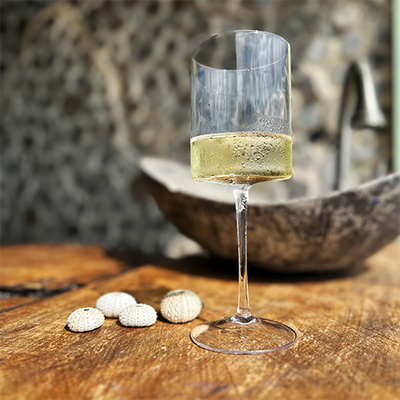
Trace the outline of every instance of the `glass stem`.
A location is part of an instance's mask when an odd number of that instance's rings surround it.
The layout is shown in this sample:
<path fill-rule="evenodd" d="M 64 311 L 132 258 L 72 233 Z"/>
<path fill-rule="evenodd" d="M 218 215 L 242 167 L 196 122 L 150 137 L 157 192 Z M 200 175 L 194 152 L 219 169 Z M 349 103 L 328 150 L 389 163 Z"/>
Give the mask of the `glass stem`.
<path fill-rule="evenodd" d="M 247 259 L 247 210 L 248 194 L 250 186 L 248 185 L 244 185 L 234 191 L 236 202 L 236 215 L 237 227 L 238 249 L 239 288 L 238 293 L 238 305 L 236 317 L 240 320 L 247 320 L 251 317 L 248 290 Z"/>

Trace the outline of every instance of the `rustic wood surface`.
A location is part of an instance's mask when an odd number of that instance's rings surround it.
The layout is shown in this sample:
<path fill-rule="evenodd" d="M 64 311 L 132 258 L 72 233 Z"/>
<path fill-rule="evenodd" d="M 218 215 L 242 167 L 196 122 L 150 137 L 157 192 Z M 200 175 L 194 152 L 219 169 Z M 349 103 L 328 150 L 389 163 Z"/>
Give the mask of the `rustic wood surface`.
<path fill-rule="evenodd" d="M 8 310 L 36 301 L 40 300 L 30 297 L 22 296 L 24 297 L 18 297 L 4 298 L 0 299 L 0 312 L 3 311 Z"/>
<path fill-rule="evenodd" d="M 116 274 L 124 270 L 122 263 L 116 260 L 105 256 L 103 249 L 93 246 L 67 245 L 62 246 L 33 244 L 20 246 L 5 246 L 0 251 L 1 266 L 0 273 L 0 284 L 2 289 L 35 290 L 65 290 L 73 287 L 91 282 L 97 278 Z"/>
<path fill-rule="evenodd" d="M 207 260 L 189 260 L 142 266 L 114 277 L 100 280 L 80 288 L 1 313 L 1 399 L 57 400 L 72 399 L 268 399 L 400 399 L 399 377 L 400 345 L 399 244 L 392 244 L 368 260 L 365 267 L 356 268 L 347 274 L 294 277 L 284 277 L 250 272 L 250 296 L 253 314 L 283 322 L 294 328 L 299 334 L 298 342 L 287 350 L 266 355 L 248 356 L 227 355 L 209 352 L 195 346 L 189 339 L 189 331 L 201 321 L 219 318 L 235 311 L 237 285 L 234 271 L 214 272 Z M 68 331 L 65 327 L 67 316 L 78 307 L 94 306 L 98 297 L 106 292 L 119 290 L 131 293 L 138 301 L 152 305 L 158 310 L 161 299 L 166 292 L 178 288 L 191 289 L 200 295 L 205 306 L 196 321 L 174 326 L 160 317 L 155 326 L 139 329 L 122 327 L 115 319 L 107 319 L 101 329 L 81 334 Z M 89 251 L 88 262 L 93 262 Z"/>

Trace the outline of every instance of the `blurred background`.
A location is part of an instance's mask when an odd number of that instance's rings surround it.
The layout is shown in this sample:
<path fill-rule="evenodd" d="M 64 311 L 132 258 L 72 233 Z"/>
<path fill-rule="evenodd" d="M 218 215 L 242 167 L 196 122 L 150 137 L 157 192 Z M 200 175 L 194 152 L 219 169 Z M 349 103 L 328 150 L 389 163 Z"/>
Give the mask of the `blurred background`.
<path fill-rule="evenodd" d="M 286 198 L 323 195 L 332 191 L 336 177 L 336 164 L 339 113 L 345 76 L 352 61 L 367 58 L 371 66 L 379 104 L 388 122 L 387 126 L 379 131 L 360 129 L 353 134 L 350 182 L 352 186 L 391 172 L 391 2 L 384 0 L 358 1 L 162 1 L 1 1 L 1 243 L 46 242 L 97 243 L 112 249 L 128 248 L 147 252 L 163 252 L 171 257 L 197 248 L 187 240 L 163 217 L 143 184 L 137 162 L 142 154 L 151 154 L 188 161 L 189 155 L 190 56 L 201 41 L 218 32 L 236 29 L 260 29 L 281 35 L 292 44 L 292 86 L 295 178 L 277 185 Z"/>

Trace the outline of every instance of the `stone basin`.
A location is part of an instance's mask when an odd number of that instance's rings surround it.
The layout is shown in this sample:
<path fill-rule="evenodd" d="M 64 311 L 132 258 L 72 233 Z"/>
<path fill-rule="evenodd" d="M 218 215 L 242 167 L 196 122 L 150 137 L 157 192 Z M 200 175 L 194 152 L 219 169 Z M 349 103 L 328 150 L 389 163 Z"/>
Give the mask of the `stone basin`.
<path fill-rule="evenodd" d="M 400 233 L 400 174 L 392 174 L 345 191 L 337 191 L 320 198 L 307 198 L 285 201 L 266 202 L 261 192 L 256 191 L 257 184 L 251 189 L 248 213 L 248 260 L 260 267 L 273 271 L 289 273 L 294 272 L 339 270 L 351 267 L 365 259 L 395 239 Z M 163 214 L 185 234 L 193 239 L 218 257 L 235 260 L 237 256 L 236 224 L 232 186 L 191 182 L 189 167 L 175 162 L 144 157 L 141 162 L 141 169 L 145 176 L 148 187 Z"/>

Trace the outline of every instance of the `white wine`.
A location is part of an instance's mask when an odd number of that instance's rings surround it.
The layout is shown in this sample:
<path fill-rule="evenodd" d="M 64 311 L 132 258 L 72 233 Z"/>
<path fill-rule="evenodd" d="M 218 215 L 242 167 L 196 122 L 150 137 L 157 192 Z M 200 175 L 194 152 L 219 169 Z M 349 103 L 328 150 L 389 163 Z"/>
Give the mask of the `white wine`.
<path fill-rule="evenodd" d="M 271 134 L 251 132 L 233 133 L 210 134 L 198 136 L 191 140 L 191 176 L 194 181 L 213 181 L 230 184 L 253 184 L 264 181 L 289 179 L 292 175 L 292 140 L 290 135 L 280 134 Z"/>

